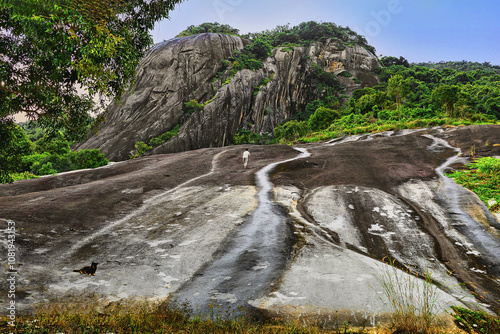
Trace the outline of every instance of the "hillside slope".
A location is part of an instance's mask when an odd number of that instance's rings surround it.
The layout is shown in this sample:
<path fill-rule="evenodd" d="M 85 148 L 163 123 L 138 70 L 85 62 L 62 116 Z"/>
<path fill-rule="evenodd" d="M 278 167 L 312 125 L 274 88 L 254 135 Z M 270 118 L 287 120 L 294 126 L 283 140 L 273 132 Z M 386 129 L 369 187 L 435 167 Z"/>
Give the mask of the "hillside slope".
<path fill-rule="evenodd" d="M 97 148 L 109 159 L 116 161 L 127 159 L 135 149 L 135 144 L 140 141 L 146 142 L 180 125 L 178 135 L 153 150 L 152 154 L 178 152 L 207 147 L 220 147 L 230 144 L 235 133 L 241 128 L 256 133 L 271 133 L 276 125 L 288 119 L 322 94 L 322 73 L 334 73 L 339 84 L 338 96 L 352 93 L 355 89 L 378 84 L 378 79 L 370 72 L 379 66 L 376 57 L 361 46 L 355 45 L 347 47 L 332 39 L 310 45 L 290 48 L 278 47 L 273 50 L 271 56 L 262 61 L 262 68 L 256 70 L 242 69 L 235 73 L 231 71 L 235 64 L 229 65 L 227 60 L 235 50 L 241 50 L 249 41 L 236 36 L 208 33 L 174 39 L 157 45 L 144 59 L 139 66 L 135 87 L 120 103 L 109 108 L 107 120 L 101 127 L 98 133 L 79 145 L 76 149 Z M 194 99 L 199 110 L 189 110 L 185 104 Z M 352 76 L 337 76 L 347 70 Z"/>

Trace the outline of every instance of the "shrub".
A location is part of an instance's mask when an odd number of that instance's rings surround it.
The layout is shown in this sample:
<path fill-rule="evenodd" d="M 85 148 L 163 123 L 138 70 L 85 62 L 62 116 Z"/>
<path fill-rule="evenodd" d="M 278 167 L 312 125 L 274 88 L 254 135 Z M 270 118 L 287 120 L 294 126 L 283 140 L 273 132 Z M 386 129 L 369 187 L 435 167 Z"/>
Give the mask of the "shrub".
<path fill-rule="evenodd" d="M 136 151 L 136 155 L 141 155 L 152 149 L 152 147 L 141 141 L 140 141 L 135 144 Z"/>
<path fill-rule="evenodd" d="M 257 134 L 248 130 L 240 129 L 233 137 L 233 141 L 235 145 L 244 144 L 268 144 L 272 142 L 270 135 L 267 133 L 262 134 Z"/>
<path fill-rule="evenodd" d="M 300 137 L 304 136 L 307 132 L 308 127 L 306 121 L 300 121 L 292 120 L 278 126 L 273 130 L 274 136 L 277 140 L 292 141 L 296 141 Z"/>
<path fill-rule="evenodd" d="M 52 154 L 62 155 L 66 154 L 70 152 L 70 144 L 65 137 L 61 132 L 57 132 L 55 135 L 51 135 L 47 134 L 39 140 L 35 142 L 36 147 L 36 151 L 40 153 L 45 152 Z"/>
<path fill-rule="evenodd" d="M 197 103 L 199 102 L 194 99 L 188 102 L 184 103 L 185 105 L 185 110 L 184 114 L 189 117 L 190 116 L 194 113 L 198 111 L 203 109 L 203 104 Z"/>
<path fill-rule="evenodd" d="M 348 78 L 353 76 L 350 72 L 346 71 L 344 71 L 342 72 L 337 75 L 342 76 L 343 76 Z"/>
<path fill-rule="evenodd" d="M 41 175 L 50 175 L 57 174 L 57 172 L 53 167 L 51 162 L 48 162 L 40 166 L 40 168 L 38 169 L 36 174 Z M 36 162 L 36 167 L 37 167 L 41 164 L 37 163 Z"/>
<path fill-rule="evenodd" d="M 340 115 L 337 111 L 323 107 L 319 107 L 309 119 L 307 123 L 311 131 L 316 131 L 324 129 L 330 126 L 332 122 L 336 119 L 340 117 Z"/>
<path fill-rule="evenodd" d="M 239 30 L 230 26 L 226 24 L 220 24 L 216 22 L 212 23 L 207 22 L 201 24 L 197 26 L 191 25 L 185 30 L 178 34 L 176 37 L 186 37 L 192 35 L 203 33 L 218 33 L 239 36 Z"/>
<path fill-rule="evenodd" d="M 86 149 L 71 153 L 70 157 L 72 164 L 72 170 L 78 169 L 95 168 L 107 165 L 108 161 L 103 153 L 102 153 L 97 149 L 89 150 L 91 149 Z"/>
<path fill-rule="evenodd" d="M 68 171 L 72 169 L 71 162 L 69 158 L 69 154 L 65 154 L 60 156 L 55 154 L 44 153 L 42 154 L 37 154 L 25 157 L 23 157 L 23 162 L 26 162 L 25 170 L 30 172 L 36 175 L 41 175 L 54 174 L 58 172 L 63 172 Z M 50 163 L 50 169 L 46 166 Z M 49 171 L 53 170 L 54 172 Z"/>
<path fill-rule="evenodd" d="M 52 154 L 46 158 L 45 162 L 49 162 L 52 164 L 53 168 L 56 172 L 64 172 L 69 171 L 74 169 L 72 165 L 71 158 L 71 153 L 60 155 Z"/>
<path fill-rule="evenodd" d="M 294 43 L 286 42 L 279 45 L 282 47 L 281 51 L 283 52 L 287 52 L 287 53 L 291 51 L 296 47 L 300 46 L 300 44 L 296 43 Z"/>
<path fill-rule="evenodd" d="M 15 173 L 11 174 L 12 179 L 15 181 L 26 179 L 31 179 L 38 178 L 40 177 L 36 175 L 26 171 L 25 172 L 19 173 Z"/>
<path fill-rule="evenodd" d="M 43 175 L 52 174 L 74 170 L 88 168 L 94 168 L 106 165 L 108 161 L 102 153 L 98 149 L 90 150 L 87 149 L 76 152 L 69 151 L 69 153 L 61 155 L 45 153 L 32 155 L 23 157 L 23 165 L 24 171 L 28 171 L 35 175 Z"/>
<path fill-rule="evenodd" d="M 36 162 L 41 163 L 46 157 L 50 156 L 50 154 L 46 152 L 45 153 L 41 153 L 28 155 L 22 157 L 22 167 L 21 167 L 23 171 L 31 171 L 32 167 Z"/>
<path fill-rule="evenodd" d="M 21 127 L 13 122 L 0 118 L 0 183 L 7 182 L 13 182 L 10 173 L 21 172 L 20 166 L 22 163 L 22 158 L 24 155 L 31 154 L 33 150 L 33 144 Z"/>
<path fill-rule="evenodd" d="M 164 133 L 158 137 L 153 138 L 151 139 L 149 144 L 154 147 L 157 146 L 158 146 L 167 141 L 178 134 L 179 129 L 179 125 L 177 124 L 173 129 Z"/>
<path fill-rule="evenodd" d="M 250 52 L 254 54 L 256 58 L 257 59 L 264 59 L 268 57 L 270 55 L 272 50 L 272 46 L 266 41 L 262 39 L 258 39 L 254 41 L 253 42 L 253 43 L 247 46 Z"/>

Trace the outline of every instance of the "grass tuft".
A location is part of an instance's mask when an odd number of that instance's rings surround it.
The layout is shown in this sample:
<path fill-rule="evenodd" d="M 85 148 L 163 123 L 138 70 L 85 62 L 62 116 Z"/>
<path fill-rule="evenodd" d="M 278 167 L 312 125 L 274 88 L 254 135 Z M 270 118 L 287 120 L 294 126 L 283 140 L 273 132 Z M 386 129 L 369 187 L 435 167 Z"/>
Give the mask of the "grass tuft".
<path fill-rule="evenodd" d="M 407 275 L 396 267 L 394 260 L 389 260 L 381 274 L 381 278 L 383 290 L 385 296 L 391 309 L 392 314 L 390 328 L 397 332 L 430 334 L 437 333 L 443 333 L 449 325 L 445 318 L 441 315 L 446 313 L 439 299 L 439 288 L 434 284 L 432 276 L 432 270 L 428 269 L 423 274 L 419 275 L 421 279 L 410 276 L 414 274 L 409 269 Z"/>

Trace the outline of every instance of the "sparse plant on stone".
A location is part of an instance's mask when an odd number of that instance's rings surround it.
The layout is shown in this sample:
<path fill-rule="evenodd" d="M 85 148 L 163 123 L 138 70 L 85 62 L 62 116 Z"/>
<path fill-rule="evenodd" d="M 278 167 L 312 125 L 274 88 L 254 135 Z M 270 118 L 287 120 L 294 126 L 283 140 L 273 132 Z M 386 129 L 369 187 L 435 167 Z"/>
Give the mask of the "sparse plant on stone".
<path fill-rule="evenodd" d="M 198 111 L 203 109 L 203 104 L 200 103 L 194 99 L 188 102 L 184 103 L 185 105 L 185 110 L 184 114 L 188 117 L 190 116 L 194 113 Z"/>
<path fill-rule="evenodd" d="M 496 333 L 500 333 L 500 318 L 489 315 L 483 312 L 479 312 L 460 307 L 452 307 L 455 325 L 468 333 L 492 334 Z"/>
<path fill-rule="evenodd" d="M 395 330 L 404 331 L 408 333 L 440 333 L 441 330 L 447 326 L 446 322 L 440 314 L 445 311 L 441 305 L 439 298 L 439 288 L 433 283 L 432 270 L 428 269 L 422 274 L 414 275 L 409 269 L 406 273 L 396 268 L 394 260 L 388 260 L 381 274 L 381 281 L 385 297 L 392 312 L 391 328 Z"/>
<path fill-rule="evenodd" d="M 140 141 L 136 143 L 135 147 L 136 149 L 134 154 L 129 156 L 132 159 L 134 159 L 138 157 L 143 154 L 152 149 L 152 147 L 141 141 Z"/>
<path fill-rule="evenodd" d="M 478 158 L 474 162 L 467 165 L 468 169 L 456 171 L 452 173 L 448 174 L 448 176 L 454 178 L 456 182 L 477 194 L 482 201 L 487 205 L 490 211 L 495 212 L 500 211 L 500 159 L 492 157 Z"/>

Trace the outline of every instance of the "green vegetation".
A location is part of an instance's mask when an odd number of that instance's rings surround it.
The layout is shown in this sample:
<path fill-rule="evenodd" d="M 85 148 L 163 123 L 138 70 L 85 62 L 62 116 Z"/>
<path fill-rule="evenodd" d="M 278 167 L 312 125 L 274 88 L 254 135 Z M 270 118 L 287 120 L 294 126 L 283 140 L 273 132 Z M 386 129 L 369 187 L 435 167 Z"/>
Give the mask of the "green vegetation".
<path fill-rule="evenodd" d="M 38 127 L 33 127 L 33 122 L 23 124 L 24 130 L 21 126 L 16 125 L 14 130 L 10 131 L 11 134 L 16 134 L 16 145 L 19 149 L 19 154 L 15 155 L 17 158 L 9 174 L 4 176 L 6 182 L 35 178 L 44 175 L 49 175 L 74 170 L 89 168 L 94 168 L 106 165 L 108 161 L 97 149 L 89 150 L 72 151 L 70 148 L 71 143 L 66 138 L 62 132 L 52 133 L 45 133 Z M 28 129 L 26 133 L 24 129 Z"/>
<path fill-rule="evenodd" d="M 185 107 L 184 115 L 188 117 L 192 115 L 194 113 L 203 109 L 204 105 L 198 102 L 197 100 L 193 99 L 188 102 L 184 103 Z"/>
<path fill-rule="evenodd" d="M 274 128 L 273 133 L 275 137 L 280 140 L 284 139 L 287 141 L 295 141 L 299 138 L 305 135 L 308 131 L 307 122 L 303 121 L 291 120 Z"/>
<path fill-rule="evenodd" d="M 20 126 L 12 122 L 8 122 L 0 125 L 0 183 L 10 182 L 13 181 L 11 173 L 19 172 L 18 167 L 22 162 L 23 157 L 32 153 L 34 149 L 34 145 Z"/>
<path fill-rule="evenodd" d="M 489 334 L 493 334 L 500 333 L 500 318 L 489 315 L 483 312 L 479 312 L 470 310 L 465 308 L 453 306 L 452 309 L 454 313 L 454 321 L 458 328 L 462 329 L 467 333 Z"/>
<path fill-rule="evenodd" d="M 176 37 L 185 37 L 197 34 L 204 33 L 219 33 L 229 35 L 234 35 L 239 36 L 239 30 L 230 26 L 226 24 L 220 24 L 216 22 L 214 23 L 203 23 L 197 26 L 191 25 L 185 30 L 178 34 Z"/>
<path fill-rule="evenodd" d="M 160 145 L 167 141 L 178 134 L 179 128 L 179 124 L 177 124 L 172 130 L 168 131 L 157 137 L 152 138 L 149 142 L 149 145 L 141 141 L 137 142 L 135 145 L 135 153 L 129 156 L 130 159 L 134 159 L 144 154 L 149 151 L 155 147 Z M 197 103 L 194 99 L 193 101 Z"/>
<path fill-rule="evenodd" d="M 135 79 L 135 68 L 153 41 L 150 32 L 156 22 L 167 17 L 169 12 L 182 0 L 157 0 L 153 1 L 133 0 L 120 1 L 112 0 L 49 0 L 44 1 L 20 0 L 0 1 L 0 53 L 2 57 L 0 64 L 0 140 L 2 144 L 0 164 L 0 182 L 11 181 L 9 175 L 14 171 L 16 163 L 23 154 L 12 139 L 16 136 L 11 116 L 23 112 L 29 119 L 38 121 L 38 125 L 54 133 L 61 130 L 71 140 L 84 138 L 92 124 L 99 124 L 104 118 L 101 108 L 106 100 L 119 99 Z M 95 96 L 102 97 L 98 107 L 93 100 Z M 78 91 L 76 87 L 82 87 L 85 92 Z M 93 119 L 92 115 L 97 115 L 97 120 Z"/>
<path fill-rule="evenodd" d="M 158 146 L 167 141 L 178 134 L 179 129 L 179 125 L 177 125 L 171 130 L 166 132 L 161 135 L 150 140 L 150 145 L 154 147 L 154 146 Z"/>
<path fill-rule="evenodd" d="M 448 62 L 442 61 L 437 63 L 431 62 L 425 62 L 414 64 L 416 65 L 438 70 L 449 69 L 461 72 L 472 72 L 478 70 L 493 72 L 500 74 L 500 66 L 496 65 L 493 65 L 488 62 L 479 63 L 477 62 L 473 62 L 462 60 L 464 61 L 460 61 Z"/>
<path fill-rule="evenodd" d="M 274 73 L 272 73 L 270 78 L 265 77 L 263 78 L 262 79 L 257 87 L 254 87 L 254 91 L 253 94 L 254 96 L 258 94 L 258 93 L 262 87 L 267 85 L 268 83 L 272 81 L 274 77 Z"/>
<path fill-rule="evenodd" d="M 142 141 L 140 141 L 135 144 L 135 152 L 134 154 L 129 156 L 130 159 L 134 159 L 144 154 L 153 148 Z"/>
<path fill-rule="evenodd" d="M 486 157 L 477 159 L 473 162 L 467 165 L 468 169 L 455 171 L 448 174 L 448 176 L 454 178 L 456 182 L 462 185 L 477 194 L 481 200 L 485 203 L 492 212 L 500 212 L 500 159 L 491 157 Z"/>
<path fill-rule="evenodd" d="M 290 27 L 290 25 L 279 26 L 274 29 L 265 31 L 258 33 L 251 33 L 242 36 L 251 40 L 260 39 L 265 39 L 273 48 L 283 46 L 286 52 L 299 45 L 308 45 L 317 41 L 324 42 L 329 39 L 338 42 L 340 46 L 348 46 L 359 45 L 363 47 L 374 54 L 376 52 L 374 47 L 369 45 L 365 37 L 358 34 L 348 27 L 339 26 L 331 22 L 324 22 L 320 23 L 313 21 L 300 23 L 296 26 Z"/>
<path fill-rule="evenodd" d="M 258 144 L 260 145 L 265 144 L 269 144 L 273 143 L 273 139 L 271 138 L 270 134 L 266 133 L 262 134 L 257 134 L 248 130 L 241 129 L 234 135 L 233 140 L 234 144 L 238 145 L 241 144 Z"/>
<path fill-rule="evenodd" d="M 478 69 L 471 72 L 460 72 L 450 69 L 437 70 L 409 64 L 404 58 L 384 57 L 381 62 L 390 66 L 379 68 L 376 72 L 382 81 L 379 85 L 356 90 L 347 105 L 341 106 L 339 102 L 342 89 L 332 81 L 324 81 L 328 76 L 317 69 L 312 69 L 313 83 L 322 94 L 320 99 L 312 101 L 302 110 L 295 115 L 294 123 L 289 126 L 283 124 L 275 128 L 274 136 L 282 143 L 299 140 L 309 142 L 334 138 L 346 135 L 435 126 L 451 126 L 498 123 L 500 119 L 500 75 L 494 72 Z M 319 107 L 336 110 L 336 117 L 324 120 L 325 124 L 318 126 L 317 122 L 307 122 Z M 300 131 L 292 130 L 300 127 Z"/>
<path fill-rule="evenodd" d="M 230 65 L 223 64 L 222 69 L 213 80 L 215 81 L 221 78 L 228 68 L 230 70 L 229 77 L 223 83 L 223 85 L 229 83 L 230 79 L 239 71 L 243 69 L 257 70 L 262 68 L 262 61 L 269 56 L 274 48 L 281 47 L 283 52 L 291 52 L 295 47 L 302 46 L 307 46 L 317 41 L 324 42 L 328 39 L 336 41 L 340 47 L 360 45 L 375 54 L 375 49 L 367 43 L 366 39 L 362 36 L 357 34 L 348 27 L 342 27 L 330 22 L 324 23 L 318 23 L 314 21 L 305 22 L 293 27 L 287 25 L 278 27 L 272 30 L 268 30 L 258 33 L 251 33 L 240 36 L 248 39 L 253 42 L 240 51 L 235 51 L 230 59 Z M 237 34 L 238 30 L 226 25 L 221 25 L 218 23 L 205 23 L 197 27 L 191 26 L 180 34 L 188 36 L 195 33 L 206 32 L 216 32 L 227 33 L 233 35 Z"/>
<path fill-rule="evenodd" d="M 272 46 L 263 38 L 257 38 L 252 41 L 252 43 L 247 45 L 240 51 L 236 50 L 233 54 L 229 59 L 232 62 L 231 67 L 231 77 L 235 75 L 239 71 L 243 69 L 257 70 L 262 68 L 262 61 L 270 55 L 272 50 Z"/>

